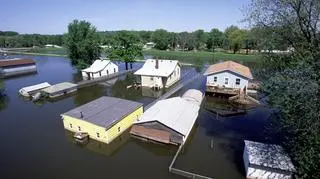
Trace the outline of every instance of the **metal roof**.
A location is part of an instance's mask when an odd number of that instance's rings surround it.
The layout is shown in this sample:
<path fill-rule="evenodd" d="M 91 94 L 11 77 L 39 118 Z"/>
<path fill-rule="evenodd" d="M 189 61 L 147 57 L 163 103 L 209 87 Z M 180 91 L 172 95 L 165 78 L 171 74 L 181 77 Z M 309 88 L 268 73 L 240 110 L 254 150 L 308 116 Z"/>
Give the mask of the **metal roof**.
<path fill-rule="evenodd" d="M 84 72 L 96 73 L 101 71 L 112 61 L 108 60 L 98 59 L 99 60 L 95 60 L 93 64 L 88 68 L 81 70 Z"/>
<path fill-rule="evenodd" d="M 281 146 L 272 144 L 267 144 L 256 142 L 245 140 L 245 146 L 247 150 L 250 164 L 258 165 L 264 167 L 277 169 L 294 172 L 296 170 L 295 169 L 288 155 L 286 154 Z"/>
<path fill-rule="evenodd" d="M 108 129 L 128 115 L 143 105 L 144 104 L 136 102 L 117 98 L 104 96 L 95 100 L 83 105 L 73 109 L 67 112 L 62 114 L 68 116 L 79 119 L 79 120 L 83 120 L 96 125 L 104 127 Z M 82 116 L 81 118 L 81 114 L 82 112 Z"/>
<path fill-rule="evenodd" d="M 49 94 L 55 93 L 61 91 L 77 87 L 77 84 L 72 83 L 68 82 L 61 82 L 63 83 L 59 83 L 51 86 L 42 90 L 43 91 Z"/>
<path fill-rule="evenodd" d="M 161 100 L 156 103 L 146 111 L 144 113 L 135 124 L 150 122 L 155 121 L 159 122 L 185 136 L 186 136 L 191 129 L 198 116 L 198 112 L 200 107 L 197 103 L 191 102 L 183 98 L 179 97 L 169 98 L 170 99 Z"/>
<path fill-rule="evenodd" d="M 35 85 L 24 87 L 20 90 L 22 90 L 26 92 L 34 91 L 37 90 L 49 87 L 51 86 L 48 82 L 45 82 Z"/>
<path fill-rule="evenodd" d="M 252 74 L 249 68 L 241 64 L 231 61 L 227 61 L 219 63 L 209 66 L 209 67 L 204 74 L 205 75 L 209 75 L 226 71 L 230 71 L 245 77 L 249 79 L 253 79 Z"/>
<path fill-rule="evenodd" d="M 26 65 L 34 65 L 35 63 L 35 61 L 31 59 L 13 58 L 15 59 L 4 59 L 0 60 L 0 67 L 9 67 L 13 66 Z"/>
<path fill-rule="evenodd" d="M 141 68 L 134 73 L 136 75 L 156 76 L 167 77 L 171 74 L 172 74 L 175 69 L 175 67 L 179 64 L 177 60 L 167 60 L 159 59 L 158 62 L 158 67 L 156 70 L 156 59 L 149 59 L 147 60 L 146 60 L 142 68 Z"/>

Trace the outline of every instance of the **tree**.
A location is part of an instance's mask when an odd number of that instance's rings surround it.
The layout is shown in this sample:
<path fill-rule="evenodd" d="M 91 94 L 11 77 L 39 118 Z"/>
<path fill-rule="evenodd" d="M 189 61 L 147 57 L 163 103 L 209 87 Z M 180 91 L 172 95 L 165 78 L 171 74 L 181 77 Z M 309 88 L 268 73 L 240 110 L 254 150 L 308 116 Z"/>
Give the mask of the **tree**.
<path fill-rule="evenodd" d="M 233 31 L 228 35 L 229 37 L 230 47 L 233 51 L 234 54 L 241 49 L 244 43 L 245 43 L 245 39 L 247 35 L 247 31 L 245 30 L 238 29 Z"/>
<path fill-rule="evenodd" d="M 92 64 L 93 60 L 97 59 L 100 55 L 101 51 L 101 49 L 99 45 L 99 37 L 96 31 L 96 28 L 86 21 L 81 21 L 75 20 L 69 24 L 68 27 L 68 32 L 65 36 L 65 44 L 67 49 L 68 55 L 69 56 L 71 60 L 73 65 L 75 65 L 80 68 L 82 68 L 90 64 Z"/>
<path fill-rule="evenodd" d="M 223 46 L 223 42 L 225 38 L 225 35 L 218 29 L 215 28 L 213 29 L 209 32 L 209 36 L 206 44 L 209 51 L 210 49 L 213 53 L 214 51 L 214 49 L 218 47 L 222 47 Z"/>
<path fill-rule="evenodd" d="M 166 30 L 162 29 L 156 29 L 158 30 L 154 31 L 151 37 L 152 40 L 155 44 L 155 48 L 161 50 L 166 50 L 168 47 L 169 43 L 170 35 Z"/>
<path fill-rule="evenodd" d="M 272 123 L 276 133 L 279 134 L 282 144 L 288 152 L 296 167 L 297 171 L 297 178 L 320 178 L 320 161 L 319 157 L 320 149 L 320 97 L 320 73 L 319 69 L 320 65 L 320 30 L 318 26 L 320 17 L 320 1 L 312 0 L 253 0 L 248 9 L 247 19 L 255 26 L 266 30 L 270 34 L 275 35 L 282 41 L 294 48 L 293 52 L 285 55 L 269 54 L 265 57 L 264 68 L 261 72 L 261 76 L 264 80 L 262 87 L 262 91 L 267 95 L 269 104 L 276 109 Z"/>
<path fill-rule="evenodd" d="M 132 69 L 132 62 L 134 62 L 136 57 L 141 56 L 142 56 L 142 47 L 140 44 L 139 37 L 133 33 L 132 32 L 124 31 L 119 31 L 115 36 L 112 41 L 111 49 L 107 50 L 109 59 L 115 59 L 119 60 L 120 59 L 124 61 L 126 66 L 126 70 L 128 70 L 128 63 L 130 63 Z"/>
<path fill-rule="evenodd" d="M 0 79 L 0 98 L 4 97 L 3 96 L 4 91 L 5 89 L 4 85 L 3 80 Z"/>
<path fill-rule="evenodd" d="M 205 34 L 203 30 L 199 29 L 200 30 L 197 30 L 193 32 L 195 39 L 195 48 L 199 50 L 204 43 L 205 45 L 206 40 L 205 38 Z"/>

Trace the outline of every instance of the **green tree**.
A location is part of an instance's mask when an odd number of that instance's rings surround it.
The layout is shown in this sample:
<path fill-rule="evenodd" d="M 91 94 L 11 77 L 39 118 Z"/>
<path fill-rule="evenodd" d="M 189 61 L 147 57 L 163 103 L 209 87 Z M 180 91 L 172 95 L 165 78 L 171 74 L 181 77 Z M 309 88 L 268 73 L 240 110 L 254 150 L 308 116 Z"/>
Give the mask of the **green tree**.
<path fill-rule="evenodd" d="M 115 59 L 119 60 L 120 59 L 125 62 L 126 68 L 127 70 L 128 68 L 128 64 L 129 62 L 132 69 L 132 62 L 135 62 L 135 58 L 139 56 L 142 56 L 142 47 L 140 43 L 139 37 L 135 34 L 131 32 L 125 31 L 119 31 L 115 36 L 112 41 L 111 49 L 108 49 L 107 54 L 108 52 L 108 57 L 111 59 Z"/>
<path fill-rule="evenodd" d="M 234 54 L 241 49 L 243 45 L 245 42 L 245 40 L 247 35 L 247 31 L 245 30 L 238 29 L 233 31 L 228 35 L 229 39 L 228 37 L 230 44 L 230 46 L 233 51 Z"/>
<path fill-rule="evenodd" d="M 214 49 L 218 47 L 222 47 L 223 46 L 224 38 L 225 40 L 225 35 L 218 29 L 215 28 L 213 29 L 209 32 L 207 41 L 206 46 L 207 44 L 207 49 L 212 51 L 213 53 L 214 51 Z"/>
<path fill-rule="evenodd" d="M 206 41 L 205 37 L 205 33 L 204 30 L 198 29 L 200 30 L 197 30 L 193 32 L 195 39 L 195 48 L 199 50 L 200 49 L 202 45 L 204 45 Z"/>
<path fill-rule="evenodd" d="M 75 65 L 80 68 L 82 68 L 90 64 L 92 64 L 93 60 L 97 59 L 100 55 L 101 51 L 101 49 L 99 45 L 99 37 L 96 31 L 96 28 L 89 23 L 90 22 L 84 21 L 75 20 L 69 24 L 68 27 L 68 32 L 65 36 L 65 45 L 67 49 L 68 55 L 69 56 L 71 60 L 73 65 Z"/>
<path fill-rule="evenodd" d="M 167 49 L 170 42 L 170 33 L 163 29 L 156 29 L 158 30 L 154 31 L 151 37 L 152 40 L 155 44 L 155 48 L 161 50 L 165 50 Z"/>
<path fill-rule="evenodd" d="M 288 151 L 297 169 L 297 178 L 320 178 L 320 129 L 320 73 L 319 69 L 320 65 L 320 34 L 318 26 L 319 22 L 320 6 L 320 1 L 310 0 L 253 0 L 249 7 L 247 17 L 256 27 L 265 29 L 270 34 L 275 35 L 281 40 L 294 48 L 293 52 L 283 55 L 273 54 L 269 54 L 265 57 L 264 68 L 260 74 L 264 81 L 262 87 L 262 91 L 267 95 L 269 104 L 276 109 L 272 124 L 277 139 L 281 136 L 281 141 L 286 151 Z"/>

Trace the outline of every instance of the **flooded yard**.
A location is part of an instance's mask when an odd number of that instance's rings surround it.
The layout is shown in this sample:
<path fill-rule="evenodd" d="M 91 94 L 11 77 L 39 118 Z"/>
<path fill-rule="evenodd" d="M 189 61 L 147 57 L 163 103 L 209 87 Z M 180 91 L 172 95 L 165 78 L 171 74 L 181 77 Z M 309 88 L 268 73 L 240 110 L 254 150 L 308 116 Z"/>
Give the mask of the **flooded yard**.
<path fill-rule="evenodd" d="M 76 107 L 103 96 L 112 96 L 137 101 L 147 105 L 153 101 L 163 93 L 143 88 L 137 89 L 127 87 L 136 79 L 132 74 L 128 74 L 111 81 L 80 89 L 74 95 L 54 101 L 49 101 L 39 104 L 35 104 L 22 98 L 18 94 L 18 90 L 23 87 L 43 82 L 53 84 L 66 81 L 71 82 L 77 82 L 81 80 L 81 74 L 71 66 L 70 62 L 67 58 L 55 57 L 29 56 L 37 62 L 38 72 L 37 74 L 6 79 L 4 81 L 7 96 L 0 106 L 0 134 L 2 141 L 0 149 L 0 178 L 67 178 L 71 179 L 92 178 L 124 178 L 182 178 L 177 175 L 168 172 L 168 167 L 177 149 L 173 147 L 146 143 L 132 138 L 126 132 L 109 145 L 91 140 L 87 145 L 77 145 L 72 138 L 72 134 L 64 129 L 60 114 Z M 219 117 L 203 107 L 200 111 L 196 124 L 183 151 L 176 162 L 175 167 L 215 178 L 245 178 L 242 163 L 243 139 L 258 141 L 263 141 L 265 137 L 264 131 L 267 119 L 270 114 L 270 110 L 264 106 L 250 110 L 244 115 L 229 117 Z M 186 85 L 173 96 L 180 95 L 189 88 L 196 88 L 204 91 L 205 77 Z M 195 74 L 199 69 L 192 67 L 182 67 L 182 76 Z M 227 105 L 206 96 L 211 106 L 223 108 Z M 124 70 L 124 64 L 117 62 L 120 71 Z M 133 68 L 140 68 L 143 63 L 134 63 Z"/>

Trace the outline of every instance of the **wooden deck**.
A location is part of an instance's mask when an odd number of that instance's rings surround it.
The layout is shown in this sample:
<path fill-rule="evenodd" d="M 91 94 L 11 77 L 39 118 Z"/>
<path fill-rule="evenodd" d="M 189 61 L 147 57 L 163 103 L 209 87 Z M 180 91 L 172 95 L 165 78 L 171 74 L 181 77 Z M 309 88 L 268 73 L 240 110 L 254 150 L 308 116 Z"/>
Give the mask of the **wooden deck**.
<path fill-rule="evenodd" d="M 205 92 L 208 93 L 226 94 L 229 95 L 238 95 L 240 93 L 240 89 L 229 88 L 219 87 L 210 86 L 206 86 L 206 88 Z"/>

